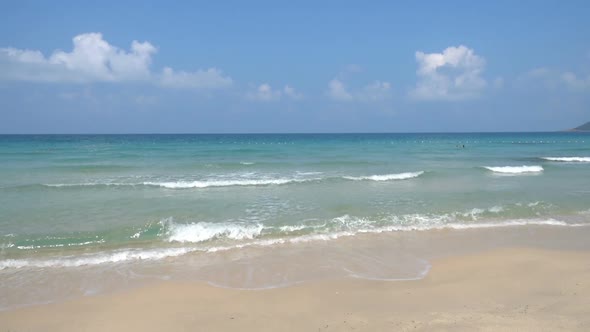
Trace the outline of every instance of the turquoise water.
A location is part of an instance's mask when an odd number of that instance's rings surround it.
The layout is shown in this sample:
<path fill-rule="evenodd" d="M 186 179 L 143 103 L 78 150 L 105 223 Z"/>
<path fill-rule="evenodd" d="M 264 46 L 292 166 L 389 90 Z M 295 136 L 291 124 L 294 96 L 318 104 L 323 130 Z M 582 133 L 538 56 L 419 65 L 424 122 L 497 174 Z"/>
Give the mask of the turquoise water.
<path fill-rule="evenodd" d="M 590 212 L 590 135 L 582 133 L 491 133 L 487 134 L 370 134 L 232 135 L 72 135 L 0 136 L 0 270 L 9 271 L 30 268 L 53 268 L 95 265 L 142 260 L 159 260 L 195 252 L 213 252 L 230 248 L 328 240 L 333 238 L 371 232 L 413 232 L 444 228 L 453 229 L 538 224 L 564 227 L 588 223 Z"/>

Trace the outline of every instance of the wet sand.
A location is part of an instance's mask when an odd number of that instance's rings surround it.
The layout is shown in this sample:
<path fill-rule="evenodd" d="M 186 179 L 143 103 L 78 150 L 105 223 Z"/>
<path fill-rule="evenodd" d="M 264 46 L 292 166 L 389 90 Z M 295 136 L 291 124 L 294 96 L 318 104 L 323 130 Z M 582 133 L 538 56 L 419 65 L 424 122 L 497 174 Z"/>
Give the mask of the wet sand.
<path fill-rule="evenodd" d="M 586 331 L 590 330 L 590 251 L 575 251 L 523 248 L 503 248 L 468 254 L 439 258 L 432 261 L 432 268 L 424 279 L 412 281 L 376 281 L 348 278 L 312 281 L 288 287 L 254 291 L 214 287 L 202 282 L 176 281 L 154 282 L 136 289 L 76 299 L 54 304 L 40 305 L 0 312 L 0 331 L 291 331 L 428 331 L 432 330 L 453 331 Z"/>

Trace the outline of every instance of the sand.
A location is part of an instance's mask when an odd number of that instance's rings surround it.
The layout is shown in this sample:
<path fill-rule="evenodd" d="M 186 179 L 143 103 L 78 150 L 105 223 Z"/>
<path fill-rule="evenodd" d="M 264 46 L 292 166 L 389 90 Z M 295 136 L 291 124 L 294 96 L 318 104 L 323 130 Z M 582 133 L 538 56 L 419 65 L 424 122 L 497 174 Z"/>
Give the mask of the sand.
<path fill-rule="evenodd" d="M 255 291 L 220 288 L 200 282 L 185 282 L 173 281 L 152 283 L 136 289 L 81 298 L 58 303 L 33 306 L 0 312 L 0 331 L 432 331 L 590 331 L 590 251 L 567 251 L 521 248 L 509 248 L 443 258 L 433 261 L 433 267 L 424 279 L 413 281 L 380 281 L 345 278 L 304 283 L 289 287 Z"/>

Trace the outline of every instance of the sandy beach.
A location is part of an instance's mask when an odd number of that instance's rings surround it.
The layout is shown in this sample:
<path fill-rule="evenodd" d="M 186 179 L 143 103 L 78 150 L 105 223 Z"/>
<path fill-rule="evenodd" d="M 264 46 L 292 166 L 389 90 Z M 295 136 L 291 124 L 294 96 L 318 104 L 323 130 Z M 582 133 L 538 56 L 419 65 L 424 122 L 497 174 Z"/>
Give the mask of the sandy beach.
<path fill-rule="evenodd" d="M 409 281 L 375 281 L 346 278 L 304 283 L 290 287 L 253 291 L 221 288 L 198 282 L 158 282 L 128 291 L 82 298 L 60 303 L 33 306 L 0 313 L 0 325 L 3 331 L 231 331 L 239 330 L 246 331 L 418 331 L 422 330 L 465 331 L 587 331 L 590 327 L 590 251 L 563 251 L 525 248 L 507 248 L 437 259 L 428 275 L 423 280 Z"/>

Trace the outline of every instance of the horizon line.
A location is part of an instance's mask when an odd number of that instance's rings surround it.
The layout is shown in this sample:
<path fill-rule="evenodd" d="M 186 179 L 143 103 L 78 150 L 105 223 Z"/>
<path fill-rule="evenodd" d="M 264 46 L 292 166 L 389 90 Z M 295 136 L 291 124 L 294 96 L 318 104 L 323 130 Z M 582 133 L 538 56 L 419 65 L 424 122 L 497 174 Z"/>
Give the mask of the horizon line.
<path fill-rule="evenodd" d="M 9 133 L 0 133 L 0 136 L 21 135 L 19 136 L 34 135 L 103 135 L 310 135 L 343 134 L 473 134 L 518 133 L 563 133 L 567 132 L 578 133 L 585 133 L 586 131 L 567 129 L 565 130 L 537 131 L 459 131 L 437 132 L 433 131 L 399 132 L 208 132 L 137 132 L 123 133 L 109 132 L 65 133 Z"/>

